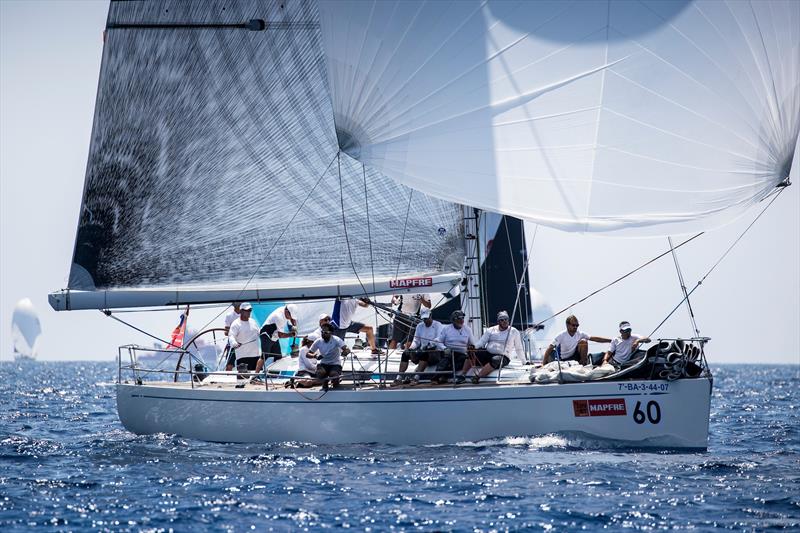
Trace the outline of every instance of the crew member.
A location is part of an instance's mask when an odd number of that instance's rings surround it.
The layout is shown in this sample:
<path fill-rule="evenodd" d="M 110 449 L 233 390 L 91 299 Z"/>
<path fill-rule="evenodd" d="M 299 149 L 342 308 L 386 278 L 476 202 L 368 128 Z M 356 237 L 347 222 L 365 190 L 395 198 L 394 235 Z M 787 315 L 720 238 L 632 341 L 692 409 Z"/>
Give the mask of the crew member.
<path fill-rule="evenodd" d="M 267 317 L 260 331 L 261 345 L 261 357 L 256 368 L 256 372 L 260 372 L 266 358 L 272 357 L 276 361 L 282 358 L 282 353 L 279 338 L 286 338 L 295 337 L 297 333 L 296 324 L 297 306 L 293 304 L 287 304 L 276 309 Z"/>
<path fill-rule="evenodd" d="M 588 364 L 588 341 L 606 343 L 610 343 L 612 339 L 601 337 L 591 336 L 583 332 L 578 330 L 579 324 L 578 318 L 571 314 L 566 320 L 566 325 L 567 329 L 559 334 L 548 347 L 543 358 L 543 364 L 548 364 L 552 359 L 554 351 L 558 350 L 557 354 L 561 361 L 575 360 L 579 360 L 582 365 Z"/>
<path fill-rule="evenodd" d="M 494 370 L 507 366 L 512 358 L 523 363 L 525 358 L 520 332 L 510 324 L 508 311 L 500 311 L 497 316 L 497 325 L 487 329 L 477 343 L 474 355 L 466 360 L 462 374 L 466 374 L 474 363 L 482 365 L 477 374 L 472 377 L 472 382 L 477 385 L 481 378 L 486 376 Z"/>
<path fill-rule="evenodd" d="M 392 299 L 392 305 L 399 305 L 398 309 L 401 314 L 395 315 L 393 322 L 392 333 L 392 337 L 389 343 L 389 349 L 394 350 L 398 343 L 402 343 L 404 348 L 408 348 L 412 341 L 411 336 L 412 317 L 417 316 L 421 308 L 431 309 L 431 300 L 427 294 L 416 294 L 408 295 L 394 295 Z"/>
<path fill-rule="evenodd" d="M 361 332 L 365 333 L 366 337 L 371 349 L 373 355 L 380 353 L 376 346 L 373 328 L 360 322 L 356 322 L 352 320 L 358 307 L 367 307 L 370 301 L 366 298 L 361 299 L 337 299 L 331 321 L 335 328 L 334 334 L 338 337 L 343 340 L 348 332 L 357 334 Z"/>
<path fill-rule="evenodd" d="M 467 352 L 474 350 L 475 343 L 477 342 L 469 326 L 465 325 L 465 314 L 459 310 L 455 310 L 451 315 L 451 324 L 442 328 L 442 329 L 436 340 L 437 349 L 443 350 L 447 349 L 452 351 L 452 356 L 448 357 L 446 353 L 437 366 L 437 371 L 451 371 L 455 368 L 462 368 L 467 357 Z M 447 382 L 447 376 L 439 375 L 434 378 L 434 382 Z M 461 374 L 459 383 L 464 381 L 464 376 Z"/>
<path fill-rule="evenodd" d="M 650 338 L 631 333 L 632 329 L 629 322 L 624 321 L 619 324 L 620 336 L 612 340 L 610 348 L 606 353 L 604 357 L 603 364 L 611 362 L 614 366 L 619 367 L 623 365 L 629 361 L 638 349 L 640 344 L 652 342 Z"/>
<path fill-rule="evenodd" d="M 248 302 L 244 302 L 240 306 L 239 318 L 235 319 L 232 323 L 229 330 L 228 339 L 229 344 L 232 348 L 226 365 L 226 371 L 232 371 L 236 362 L 247 364 L 249 370 L 254 370 L 259 359 L 259 328 L 257 322 L 251 318 L 252 306 Z"/>
<path fill-rule="evenodd" d="M 432 318 L 430 309 L 423 307 L 420 312 L 421 321 L 415 328 L 414 340 L 408 348 L 403 351 L 398 375 L 394 381 L 399 384 L 403 379 L 402 375 L 406 370 L 410 361 L 417 364 L 413 381 L 415 385 L 420 382 L 421 374 L 429 365 L 435 367 L 439 362 L 443 354 L 437 347 L 436 341 L 444 326 Z M 406 383 L 411 381 L 406 378 Z"/>

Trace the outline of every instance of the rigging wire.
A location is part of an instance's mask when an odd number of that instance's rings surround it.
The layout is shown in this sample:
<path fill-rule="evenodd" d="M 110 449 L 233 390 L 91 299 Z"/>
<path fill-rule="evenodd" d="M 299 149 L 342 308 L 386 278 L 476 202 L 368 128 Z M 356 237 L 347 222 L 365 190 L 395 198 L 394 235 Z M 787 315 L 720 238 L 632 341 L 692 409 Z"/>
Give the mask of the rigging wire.
<path fill-rule="evenodd" d="M 585 301 L 606 289 L 612 286 L 663 257 L 673 251 L 668 250 L 667 251 L 655 257 L 629 272 L 596 290 L 579 300 L 567 306 L 546 318 L 536 323 L 535 326 L 543 325 L 546 322 L 565 312 L 571 308 Z M 676 250 L 704 234 L 706 232 L 700 232 L 682 242 L 673 248 Z"/>
<path fill-rule="evenodd" d="M 683 294 L 686 298 L 686 302 L 688 309 L 691 323 L 696 337 L 700 336 L 691 302 L 688 298 L 687 291 L 683 275 L 678 260 L 677 255 L 674 251 L 673 247 L 672 238 L 668 236 L 667 239 L 671 250 L 681 289 Z"/>
<path fill-rule="evenodd" d="M 775 201 L 785 189 L 785 187 L 779 189 L 770 201 L 739 236 L 734 241 L 706 273 L 686 295 L 680 301 L 660 323 L 653 330 L 647 337 L 652 337 L 661 327 L 693 293 L 697 289 L 700 287 L 705 280 L 727 256 L 738 243 Z"/>
<path fill-rule="evenodd" d="M 248 279 L 238 294 L 233 300 L 237 301 L 244 292 L 255 277 L 260 269 L 266 262 L 274 248 L 294 221 L 297 216 L 302 210 L 308 200 L 312 195 L 333 163 L 338 157 L 338 151 L 335 157 L 331 160 L 325 169 L 320 175 L 316 182 L 280 233 L 264 255 L 261 261 L 252 274 Z M 205 323 L 200 329 L 201 331 L 207 328 L 210 324 L 218 319 L 231 305 L 227 305 L 219 313 Z M 113 316 L 109 310 L 105 310 L 105 314 L 122 322 L 121 320 Z M 156 339 L 158 338 L 139 330 L 141 332 Z"/>
<path fill-rule="evenodd" d="M 369 210 L 368 192 L 366 174 L 366 167 L 362 162 L 362 170 L 364 186 L 364 195 L 366 215 L 370 260 L 370 264 L 372 280 L 372 300 L 376 300 L 376 292 L 374 268 L 373 247 L 372 248 L 371 230 Z M 375 329 L 373 333 L 373 337 L 377 349 L 377 341 L 378 315 L 377 308 L 372 306 L 375 311 Z M 378 354 L 378 369 L 379 375 L 382 375 L 380 354 Z M 388 364 L 388 352 L 387 354 L 387 366 Z"/>
<path fill-rule="evenodd" d="M 396 270 L 395 278 L 399 278 L 399 270 L 402 259 L 404 244 L 408 223 L 412 198 L 414 190 L 409 188 L 409 196 L 408 200 L 406 213 L 401 241 Z"/>
<path fill-rule="evenodd" d="M 364 285 L 356 269 L 353 258 L 347 229 L 343 193 L 343 185 L 341 171 L 341 166 L 340 157 L 341 151 L 338 151 L 336 155 L 338 173 L 338 177 L 340 188 L 340 200 L 342 217 L 342 221 L 349 260 L 354 274 L 365 295 L 369 294 Z"/>

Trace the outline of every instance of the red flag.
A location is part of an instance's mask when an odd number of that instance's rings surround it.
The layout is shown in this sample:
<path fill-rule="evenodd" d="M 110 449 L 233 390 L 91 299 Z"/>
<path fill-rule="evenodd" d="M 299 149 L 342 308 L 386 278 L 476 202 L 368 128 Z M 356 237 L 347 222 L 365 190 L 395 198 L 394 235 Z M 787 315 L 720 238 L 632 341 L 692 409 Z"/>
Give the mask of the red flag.
<path fill-rule="evenodd" d="M 180 317 L 179 323 L 172 332 L 170 343 L 164 348 L 168 350 L 173 348 L 178 349 L 182 349 L 186 330 L 187 319 L 189 311 L 188 305 L 185 313 L 181 314 Z"/>

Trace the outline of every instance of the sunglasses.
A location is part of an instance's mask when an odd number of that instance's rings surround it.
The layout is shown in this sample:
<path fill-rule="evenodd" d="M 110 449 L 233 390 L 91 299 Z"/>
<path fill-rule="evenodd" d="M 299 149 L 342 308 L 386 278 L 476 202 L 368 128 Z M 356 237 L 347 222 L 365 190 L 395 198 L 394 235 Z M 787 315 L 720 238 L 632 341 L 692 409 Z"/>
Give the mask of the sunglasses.
<path fill-rule="evenodd" d="M 498 322 L 507 322 L 510 320 L 506 318 L 500 318 L 502 319 L 498 319 Z"/>

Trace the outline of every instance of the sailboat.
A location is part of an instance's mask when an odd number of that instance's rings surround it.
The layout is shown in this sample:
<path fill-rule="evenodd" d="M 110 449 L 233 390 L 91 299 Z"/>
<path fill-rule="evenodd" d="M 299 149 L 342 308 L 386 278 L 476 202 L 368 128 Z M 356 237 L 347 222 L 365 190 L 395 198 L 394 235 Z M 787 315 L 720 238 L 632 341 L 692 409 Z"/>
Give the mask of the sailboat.
<path fill-rule="evenodd" d="M 115 310 L 232 302 L 315 302 L 424 292 L 441 295 L 438 310 L 463 309 L 474 332 L 482 332 L 497 309 L 507 309 L 517 327 L 532 331 L 543 325 L 525 317 L 530 301 L 523 221 L 567 231 L 605 234 L 619 238 L 697 233 L 724 224 L 766 200 L 773 201 L 786 186 L 800 127 L 799 40 L 800 4 L 793 2 L 563 2 L 271 1 L 243 0 L 231 2 L 111 1 L 82 206 L 67 288 L 49 295 L 56 310 L 99 309 L 114 317 Z M 532 364 L 499 370 L 479 384 L 386 388 L 398 354 L 359 364 L 338 390 L 284 389 L 268 371 L 262 384 L 244 383 L 234 371 L 225 382 L 182 370 L 163 382 L 137 364 L 128 347 L 120 351 L 117 402 L 121 423 L 133 433 L 172 433 L 208 441 L 348 443 L 352 442 L 447 443 L 503 436 L 561 433 L 611 440 L 637 447 L 706 449 L 713 377 L 706 362 L 705 339 L 691 330 L 685 339 L 659 339 L 635 365 L 598 379 L 568 383 L 560 369 L 554 382 L 537 382 Z M 487 260 L 505 240 L 512 259 L 496 270 Z"/>
<path fill-rule="evenodd" d="M 12 332 L 13 354 L 15 361 L 34 360 L 38 350 L 38 340 L 41 334 L 42 330 L 39 318 L 33 305 L 29 298 L 23 298 L 16 303 L 12 316 L 12 322 L 11 326 Z"/>

